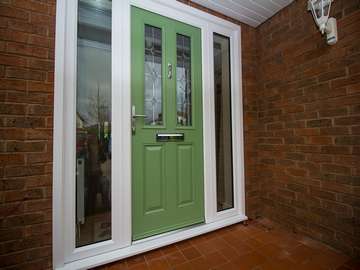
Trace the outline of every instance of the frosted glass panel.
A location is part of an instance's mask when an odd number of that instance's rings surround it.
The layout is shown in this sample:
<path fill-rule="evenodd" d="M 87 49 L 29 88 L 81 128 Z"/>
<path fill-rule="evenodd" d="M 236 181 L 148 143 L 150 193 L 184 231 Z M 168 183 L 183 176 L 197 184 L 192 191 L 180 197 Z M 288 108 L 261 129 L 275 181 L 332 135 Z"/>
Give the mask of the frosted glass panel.
<path fill-rule="evenodd" d="M 102 241 L 111 239 L 111 1 L 105 0 L 79 0 L 78 23 L 77 70 L 76 115 L 76 234 L 76 248 Z"/>
<path fill-rule="evenodd" d="M 183 126 L 192 126 L 192 117 L 191 78 L 191 41 L 190 37 L 181 34 L 177 34 L 177 57 L 176 78 L 177 76 L 176 86 L 177 96 L 176 94 L 177 102 L 177 124 Z"/>
<path fill-rule="evenodd" d="M 145 113 L 145 125 L 163 125 L 162 100 L 162 33 L 161 29 L 149 25 L 145 25 L 145 89 L 144 93 L 145 97 L 144 103 Z"/>

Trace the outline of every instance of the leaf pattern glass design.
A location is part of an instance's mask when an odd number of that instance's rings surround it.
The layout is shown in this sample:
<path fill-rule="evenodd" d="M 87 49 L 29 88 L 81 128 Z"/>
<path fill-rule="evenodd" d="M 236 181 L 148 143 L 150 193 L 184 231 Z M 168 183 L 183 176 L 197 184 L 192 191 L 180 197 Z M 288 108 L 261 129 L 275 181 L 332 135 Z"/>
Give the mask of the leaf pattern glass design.
<path fill-rule="evenodd" d="M 160 28 L 154 27 L 149 25 L 145 25 L 145 87 L 144 92 L 145 98 L 144 102 L 145 122 L 146 125 L 163 125 L 162 100 L 162 32 Z"/>
<path fill-rule="evenodd" d="M 181 34 L 177 34 L 177 55 L 176 78 L 176 87 L 177 95 L 176 93 L 177 103 L 177 124 L 180 126 L 192 126 L 192 113 L 191 72 L 191 41 L 190 37 Z"/>

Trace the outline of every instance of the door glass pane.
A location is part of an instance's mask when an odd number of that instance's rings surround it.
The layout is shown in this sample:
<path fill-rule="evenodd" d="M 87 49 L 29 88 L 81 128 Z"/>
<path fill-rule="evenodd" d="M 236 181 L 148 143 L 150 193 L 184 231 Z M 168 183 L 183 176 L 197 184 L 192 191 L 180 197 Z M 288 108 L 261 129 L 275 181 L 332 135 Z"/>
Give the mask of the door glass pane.
<path fill-rule="evenodd" d="M 235 207 L 234 206 L 233 195 L 233 182 L 232 149 L 232 134 L 231 113 L 231 109 L 230 60 L 230 47 L 229 38 L 214 33 L 214 76 L 215 80 L 214 84 L 215 88 L 215 121 L 216 143 L 216 160 L 217 182 L 217 210 L 220 211 Z"/>
<path fill-rule="evenodd" d="M 145 87 L 144 91 L 145 99 L 144 110 L 146 115 L 145 120 L 146 125 L 163 125 L 162 100 L 162 29 L 148 25 L 145 25 Z"/>
<path fill-rule="evenodd" d="M 82 246 L 110 239 L 111 235 L 111 0 L 80 0 L 78 12 L 78 34 L 77 57 L 76 132 L 76 247 Z"/>
<path fill-rule="evenodd" d="M 177 34 L 177 55 L 176 78 L 177 82 L 176 86 L 177 96 L 176 94 L 177 102 L 177 124 L 181 126 L 192 126 L 192 114 L 191 81 L 191 41 L 190 37 L 181 34 Z"/>

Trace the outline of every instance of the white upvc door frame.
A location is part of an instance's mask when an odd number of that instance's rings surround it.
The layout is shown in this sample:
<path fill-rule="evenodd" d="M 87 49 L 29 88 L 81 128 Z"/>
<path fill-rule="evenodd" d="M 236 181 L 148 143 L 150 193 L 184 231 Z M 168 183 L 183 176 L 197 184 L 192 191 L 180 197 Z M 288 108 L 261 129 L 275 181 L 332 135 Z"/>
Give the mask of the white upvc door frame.
<path fill-rule="evenodd" d="M 58 269 L 72 269 L 89 268 L 133 255 L 179 241 L 248 219 L 245 215 L 243 124 L 241 54 L 241 30 L 239 26 L 209 14 L 173 0 L 120 0 L 112 1 L 112 105 L 112 124 L 112 205 L 111 209 L 112 221 L 112 239 L 75 249 L 75 178 L 76 107 L 77 25 L 77 1 L 71 0 L 57 0 L 55 67 L 53 181 L 53 266 Z M 203 88 L 204 172 L 205 224 L 183 229 L 134 242 L 131 241 L 131 90 L 130 82 L 131 48 L 130 13 L 132 5 L 200 28 L 202 35 L 202 82 Z M 217 33 L 230 38 L 231 63 L 232 136 L 233 154 L 234 208 L 217 213 L 216 195 L 215 115 L 214 90 L 213 33 Z"/>

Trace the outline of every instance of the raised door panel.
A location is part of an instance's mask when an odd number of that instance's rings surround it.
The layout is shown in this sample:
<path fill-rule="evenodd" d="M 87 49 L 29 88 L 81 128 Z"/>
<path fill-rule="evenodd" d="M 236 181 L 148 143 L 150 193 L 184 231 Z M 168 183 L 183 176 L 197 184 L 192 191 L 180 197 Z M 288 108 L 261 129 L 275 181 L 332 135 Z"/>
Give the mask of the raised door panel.
<path fill-rule="evenodd" d="M 193 145 L 177 145 L 177 174 L 176 178 L 177 182 L 176 184 L 177 186 L 176 190 L 177 196 L 177 207 L 184 207 L 194 202 L 194 194 L 195 186 L 194 188 L 193 169 Z"/>
<path fill-rule="evenodd" d="M 144 166 L 143 175 L 143 185 L 144 211 L 144 215 L 148 215 L 156 213 L 165 210 L 165 203 L 166 199 L 165 197 L 166 187 L 164 167 L 164 147 L 161 145 L 144 145 L 144 158 L 143 162 Z"/>

